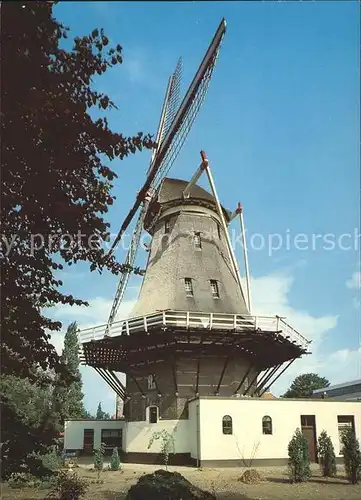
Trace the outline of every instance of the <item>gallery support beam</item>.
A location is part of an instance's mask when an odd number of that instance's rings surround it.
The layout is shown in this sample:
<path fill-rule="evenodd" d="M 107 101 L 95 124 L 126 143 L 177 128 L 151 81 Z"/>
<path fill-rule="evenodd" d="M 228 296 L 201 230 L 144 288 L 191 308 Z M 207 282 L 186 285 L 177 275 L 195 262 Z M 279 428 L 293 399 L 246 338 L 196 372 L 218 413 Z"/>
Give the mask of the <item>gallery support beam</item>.
<path fill-rule="evenodd" d="M 239 390 L 240 390 L 242 386 L 252 369 L 254 365 L 252 364 L 254 363 L 250 363 L 249 367 L 244 376 L 242 379 L 234 392 L 234 394 L 237 394 Z"/>

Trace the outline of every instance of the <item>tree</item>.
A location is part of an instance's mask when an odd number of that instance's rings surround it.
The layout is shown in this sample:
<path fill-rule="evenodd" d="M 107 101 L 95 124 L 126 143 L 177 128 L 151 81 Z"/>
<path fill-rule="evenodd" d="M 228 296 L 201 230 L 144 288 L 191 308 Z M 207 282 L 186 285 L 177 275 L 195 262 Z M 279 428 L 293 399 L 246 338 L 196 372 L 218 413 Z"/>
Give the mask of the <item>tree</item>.
<path fill-rule="evenodd" d="M 96 413 L 96 417 L 94 417 L 98 420 L 103 420 L 110 419 L 110 415 L 102 410 L 102 407 L 101 402 L 99 402 Z"/>
<path fill-rule="evenodd" d="M 63 292 L 57 271 L 81 261 L 89 263 L 91 271 L 109 269 L 113 274 L 121 271 L 126 267 L 117 263 L 114 257 L 105 259 L 106 250 L 103 244 L 109 240 L 109 226 L 104 217 L 115 198 L 111 192 L 116 174 L 105 162 L 117 158 L 122 159 L 138 150 L 154 147 L 151 137 L 141 133 L 131 138 L 110 130 L 106 117 L 91 119 L 90 108 L 98 108 L 101 112 L 117 108 L 108 96 L 93 90 L 92 78 L 122 62 L 121 45 L 108 49 L 109 42 L 103 31 L 95 29 L 89 36 L 76 37 L 71 52 L 59 47 L 69 30 L 54 19 L 52 2 L 29 2 L 3 2 L 1 8 L 2 23 L 1 44 L 3 71 L 6 76 L 2 83 L 1 107 L 2 205 L 1 219 L 2 229 L 2 247 L 1 251 L 2 271 L 1 293 L 2 299 L 2 372 L 35 377 L 34 367 L 62 369 L 59 357 L 49 341 L 49 332 L 60 330 L 62 324 L 45 317 L 43 307 L 57 304 L 86 305 L 85 301 Z"/>
<path fill-rule="evenodd" d="M 325 378 L 318 375 L 314 373 L 308 373 L 297 376 L 292 383 L 290 387 L 282 397 L 287 398 L 310 398 L 314 390 L 315 390 L 330 386 L 330 382 Z"/>
<path fill-rule="evenodd" d="M 332 441 L 328 435 L 326 431 L 322 431 L 318 439 L 318 445 L 317 447 L 318 451 L 318 455 L 322 469 L 323 475 L 325 477 L 332 477 L 336 476 L 337 471 L 336 462 L 336 458 Z"/>
<path fill-rule="evenodd" d="M 79 369 L 80 362 L 79 359 L 79 345 L 77 333 L 77 324 L 74 322 L 69 325 L 64 338 L 64 346 L 61 357 L 61 362 L 66 366 L 68 371 L 72 377 L 73 381 L 66 386 L 59 384 L 54 393 L 54 405 L 60 417 L 61 424 L 68 419 L 77 419 L 84 418 L 86 414 L 83 404 L 82 381 Z"/>
<path fill-rule="evenodd" d="M 354 430 L 350 427 L 346 427 L 342 432 L 341 436 L 342 448 L 341 453 L 344 458 L 345 471 L 348 478 L 351 483 L 356 484 L 360 481 L 361 477 L 361 456 L 360 445 L 357 439 Z"/>
<path fill-rule="evenodd" d="M 59 46 L 67 36 L 67 29 L 53 18 L 53 2 L 3 2 L 1 6 L 1 52 L 4 77 L 1 88 L 1 157 L 2 161 L 1 260 L 1 273 L 2 373 L 39 381 L 39 370 L 60 375 L 64 385 L 72 379 L 50 341 L 50 333 L 61 329 L 61 323 L 46 317 L 46 307 L 58 304 L 87 305 L 85 301 L 62 291 L 62 282 L 57 273 L 66 265 L 73 265 L 80 261 L 88 263 L 92 271 L 108 269 L 115 274 L 125 269 L 112 257 L 106 259 L 104 244 L 109 238 L 109 226 L 104 217 L 115 198 L 112 194 L 112 183 L 118 175 L 106 164 L 115 158 L 122 159 L 138 150 L 155 147 L 150 136 L 140 133 L 134 137 L 127 137 L 111 130 L 105 117 L 93 119 L 89 113 L 96 108 L 98 114 L 116 108 L 108 96 L 93 89 L 93 77 L 122 62 L 121 45 L 108 49 L 109 42 L 103 31 L 95 29 L 90 35 L 75 38 L 72 50 L 65 50 Z M 17 412 L 9 399 L 4 397 L 2 411 L 10 422 L 21 422 L 21 431 L 3 447 L 12 461 L 13 470 L 40 444 L 42 431 L 45 443 L 55 439 L 56 433 L 54 426 L 42 423 L 34 434 L 24 415 Z"/>
<path fill-rule="evenodd" d="M 308 450 L 308 444 L 307 439 L 303 435 L 300 429 L 296 429 L 296 430 L 288 446 L 288 452 L 289 458 L 288 465 L 291 482 L 302 482 L 306 481 L 311 477 L 311 473 Z"/>

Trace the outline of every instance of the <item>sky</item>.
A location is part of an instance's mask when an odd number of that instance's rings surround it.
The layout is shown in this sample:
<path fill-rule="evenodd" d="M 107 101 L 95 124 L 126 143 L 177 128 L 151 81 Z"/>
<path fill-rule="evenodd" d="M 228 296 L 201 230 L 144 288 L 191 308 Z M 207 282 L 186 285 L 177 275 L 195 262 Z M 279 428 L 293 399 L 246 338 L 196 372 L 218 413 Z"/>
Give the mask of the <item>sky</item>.
<path fill-rule="evenodd" d="M 286 321 L 312 341 L 312 353 L 293 364 L 272 389 L 279 396 L 299 373 L 316 372 L 336 384 L 361 377 L 360 306 L 360 126 L 359 4 L 353 0 L 345 2 L 60 2 L 54 9 L 55 18 L 70 28 L 73 36 L 86 35 L 95 28 L 103 28 L 112 45 L 119 43 L 123 49 L 123 62 L 94 81 L 94 88 L 107 93 L 119 108 L 106 114 L 112 130 L 131 136 L 139 131 L 155 134 L 168 79 L 181 55 L 183 59 L 182 93 L 186 90 L 223 16 L 227 22 L 227 31 L 206 99 L 183 148 L 169 175 L 189 180 L 200 163 L 200 149 L 206 150 L 221 202 L 232 211 L 240 200 L 244 208 L 251 281 L 253 313 L 286 316 Z M 51 316 L 63 322 L 63 330 L 75 319 L 81 328 L 107 322 L 118 279 L 109 273 L 91 273 L 87 265 L 79 264 L 61 272 L 65 291 L 90 302 L 89 308 L 61 306 L 50 309 Z M 124 160 L 113 161 L 111 166 L 118 174 L 114 190 L 117 199 L 107 217 L 115 234 L 135 199 L 136 191 L 143 185 L 150 160 L 150 151 L 144 151 Z M 105 411 L 114 414 L 115 394 L 90 367 L 82 367 L 86 408 L 94 412 L 100 400 Z M 137 297 L 142 278 L 132 277 L 117 317 L 129 316 Z M 244 273 L 241 246 L 234 240 L 242 277 Z M 62 347 L 63 332 L 54 335 L 53 342 L 59 351 Z M 119 247 L 116 254 L 120 262 L 124 262 L 125 250 Z M 144 265 L 146 253 L 141 251 L 137 263 Z M 231 225 L 231 235 L 237 235 L 238 227 Z"/>

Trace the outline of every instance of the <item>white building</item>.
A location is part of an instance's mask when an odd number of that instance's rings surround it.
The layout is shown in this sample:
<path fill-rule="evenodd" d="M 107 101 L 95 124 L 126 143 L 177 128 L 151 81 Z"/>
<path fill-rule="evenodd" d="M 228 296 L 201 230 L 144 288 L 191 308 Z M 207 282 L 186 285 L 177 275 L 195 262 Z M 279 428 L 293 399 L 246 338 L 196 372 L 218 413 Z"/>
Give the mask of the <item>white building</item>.
<path fill-rule="evenodd" d="M 147 421 L 129 422 L 122 420 L 70 420 L 65 423 L 65 432 L 64 447 L 67 451 L 74 451 L 87 454 L 104 442 L 110 449 L 117 445 L 123 452 L 123 461 L 138 463 L 159 463 L 161 459 L 160 452 L 161 442 L 156 440 L 149 450 L 149 442 L 153 433 L 165 429 L 172 437 L 173 453 L 170 460 L 174 463 L 204 466 L 232 466 L 244 464 L 248 460 L 253 459 L 253 466 L 276 465 L 286 464 L 288 459 L 288 444 L 296 428 L 300 428 L 308 440 L 311 461 L 317 461 L 316 441 L 322 430 L 326 430 L 332 440 L 337 458 L 341 457 L 340 430 L 345 426 L 352 426 L 359 440 L 361 436 L 361 402 L 328 401 L 323 399 L 317 400 L 266 399 L 258 398 L 226 398 L 214 396 L 193 398 L 189 403 L 189 419 L 169 420 L 156 419 L 153 424 L 152 412 L 147 409 Z"/>

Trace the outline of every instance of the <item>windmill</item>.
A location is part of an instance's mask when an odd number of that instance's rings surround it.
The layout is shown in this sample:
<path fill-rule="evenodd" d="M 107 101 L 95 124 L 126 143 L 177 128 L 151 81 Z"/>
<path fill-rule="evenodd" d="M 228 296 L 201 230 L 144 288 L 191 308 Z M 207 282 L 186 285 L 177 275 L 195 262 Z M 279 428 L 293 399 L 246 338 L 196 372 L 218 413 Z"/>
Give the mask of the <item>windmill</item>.
<path fill-rule="evenodd" d="M 159 186 L 162 180 L 166 176 L 180 151 L 204 100 L 217 59 L 220 47 L 226 31 L 226 21 L 222 19 L 197 71 L 180 105 L 179 106 L 181 71 L 181 60 L 180 58 L 175 70 L 169 79 L 161 113 L 156 137 L 157 149 L 153 151 L 151 161 L 147 173 L 147 178 L 143 186 L 138 193 L 134 204 L 124 221 L 112 245 L 108 255 L 112 254 L 125 231 L 130 224 L 134 216 L 138 213 L 138 217 L 133 232 L 129 249 L 125 261 L 126 269 L 121 275 L 109 317 L 105 333 L 107 334 L 116 317 L 120 305 L 136 258 L 144 223 L 144 219 L 153 193 Z"/>
<path fill-rule="evenodd" d="M 244 397 L 261 396 L 296 359 L 308 352 L 309 342 L 280 316 L 252 316 L 247 255 L 245 244 L 243 210 L 240 203 L 233 213 L 222 206 L 217 193 L 208 158 L 202 150 L 200 164 L 190 181 L 166 177 L 188 133 L 206 93 L 226 28 L 225 21 L 222 20 L 181 104 L 177 108 L 181 67 L 180 61 L 169 81 L 157 132 L 158 148 L 153 153 L 146 180 L 122 225 L 109 253 L 113 252 L 136 214 L 138 216 L 126 262 L 128 270 L 133 266 L 143 228 L 152 237 L 148 260 L 139 297 L 130 318 L 120 321 L 114 321 L 129 278 L 129 270 L 122 274 L 107 324 L 84 330 L 80 334 L 83 363 L 94 368 L 123 401 L 127 421 L 148 421 L 154 423 L 159 419 L 187 419 L 188 400 L 200 396 Z M 236 259 L 229 235 L 229 225 L 237 218 L 240 222 L 245 258 L 246 292 L 244 292 Z M 207 176 L 210 192 L 196 184 L 203 174 Z M 126 386 L 121 382 L 117 373 L 126 373 Z"/>

